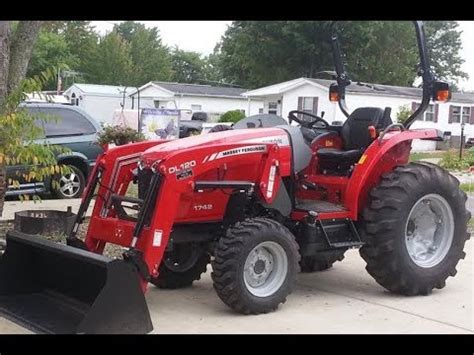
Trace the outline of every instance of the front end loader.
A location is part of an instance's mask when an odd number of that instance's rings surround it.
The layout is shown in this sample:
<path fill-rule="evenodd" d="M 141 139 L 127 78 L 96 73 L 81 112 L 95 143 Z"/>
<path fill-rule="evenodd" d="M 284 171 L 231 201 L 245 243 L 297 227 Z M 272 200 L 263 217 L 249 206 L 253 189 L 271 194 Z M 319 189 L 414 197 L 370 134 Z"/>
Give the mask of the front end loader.
<path fill-rule="evenodd" d="M 470 236 L 466 228 L 470 215 L 465 206 L 466 196 L 459 188 L 459 182 L 445 170 L 433 164 L 408 162 L 412 140 L 439 140 L 443 137 L 437 129 L 409 129 L 431 100 L 446 101 L 451 97 L 448 86 L 433 77 L 426 52 L 422 22 L 415 22 L 420 58 L 420 73 L 423 79 L 423 95 L 421 105 L 403 125 L 391 121 L 390 108 L 362 107 L 350 112 L 345 103 L 345 87 L 351 83 L 343 65 L 336 34 L 332 38 L 337 81 L 329 90 L 330 101 L 336 101 L 347 118 L 343 126 L 331 125 L 321 117 L 302 111 L 290 111 L 289 124 L 263 128 L 235 129 L 171 141 L 148 141 L 112 148 L 98 157 L 82 199 L 76 222 L 64 246 L 17 232 L 8 232 L 6 250 L 0 260 L 0 311 L 7 317 L 35 331 L 45 333 L 147 333 L 153 329 L 144 296 L 150 284 L 163 288 L 180 288 L 192 285 L 211 264 L 213 286 L 219 298 L 234 311 L 245 314 L 261 314 L 276 310 L 293 290 L 298 273 L 325 270 L 341 259 L 349 248 L 359 248 L 369 272 L 379 284 L 392 292 L 405 295 L 425 295 L 444 287 L 447 277 L 455 275 L 457 262 L 464 257 L 464 245 Z M 77 237 L 90 203 L 94 204 L 85 239 Z M 121 257 L 115 259 L 102 256 L 108 243 L 124 249 Z M 138 195 L 129 195 L 129 186 L 137 184 Z"/>

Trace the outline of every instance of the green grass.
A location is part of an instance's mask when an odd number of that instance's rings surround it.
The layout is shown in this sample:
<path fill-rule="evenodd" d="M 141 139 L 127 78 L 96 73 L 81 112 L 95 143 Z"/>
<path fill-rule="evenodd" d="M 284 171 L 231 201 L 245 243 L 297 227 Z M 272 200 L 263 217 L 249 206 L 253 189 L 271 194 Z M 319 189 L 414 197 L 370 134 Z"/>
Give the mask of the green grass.
<path fill-rule="evenodd" d="M 473 192 L 474 194 L 474 184 L 467 183 L 463 183 L 459 185 L 460 189 L 464 191 L 465 192 Z"/>
<path fill-rule="evenodd" d="M 413 162 L 419 161 L 420 159 L 433 158 L 442 158 L 444 153 L 444 151 L 438 151 L 436 152 L 412 152 L 410 155 L 410 161 Z"/>
<path fill-rule="evenodd" d="M 136 184 L 130 183 L 127 190 L 126 195 L 126 196 L 138 198 L 138 185 Z"/>

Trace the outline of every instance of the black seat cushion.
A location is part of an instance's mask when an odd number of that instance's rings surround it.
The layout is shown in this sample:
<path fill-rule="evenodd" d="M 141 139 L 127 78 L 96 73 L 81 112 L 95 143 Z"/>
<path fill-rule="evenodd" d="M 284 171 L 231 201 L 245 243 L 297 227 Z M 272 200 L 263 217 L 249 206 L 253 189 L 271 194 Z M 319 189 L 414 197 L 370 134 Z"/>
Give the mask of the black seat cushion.
<path fill-rule="evenodd" d="M 354 163 L 358 161 L 362 155 L 363 151 L 358 149 L 354 150 L 341 151 L 337 149 L 331 148 L 323 148 L 318 150 L 318 157 L 322 160 L 326 160 L 337 161 L 341 163 Z"/>
<path fill-rule="evenodd" d="M 320 166 L 323 170 L 328 169 L 332 170 L 334 169 L 342 171 L 348 169 L 359 160 L 366 148 L 371 144 L 373 140 L 370 136 L 368 127 L 373 126 L 377 129 L 382 129 L 392 122 L 384 117 L 384 110 L 380 108 L 370 107 L 362 107 L 353 111 L 344 124 L 341 129 L 340 135 L 343 142 L 343 149 L 325 148 L 317 151 Z"/>

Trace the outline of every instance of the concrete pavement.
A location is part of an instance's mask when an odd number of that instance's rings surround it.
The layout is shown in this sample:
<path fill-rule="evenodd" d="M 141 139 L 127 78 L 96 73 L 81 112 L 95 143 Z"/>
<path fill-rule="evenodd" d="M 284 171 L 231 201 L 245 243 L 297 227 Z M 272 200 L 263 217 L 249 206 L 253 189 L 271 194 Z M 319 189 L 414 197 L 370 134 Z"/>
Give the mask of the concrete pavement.
<path fill-rule="evenodd" d="M 59 210 L 66 211 L 68 206 L 71 206 L 73 213 L 77 213 L 80 205 L 81 199 L 45 199 L 40 201 L 18 201 L 20 200 L 5 201 L 4 206 L 3 214 L 0 218 L 0 222 L 5 221 L 14 220 L 14 213 L 19 211 L 26 210 Z M 88 217 L 92 213 L 93 203 L 92 201 L 86 214 Z"/>
<path fill-rule="evenodd" d="M 441 290 L 434 290 L 431 296 L 406 297 L 391 294 L 378 285 L 365 270 L 365 264 L 356 250 L 347 251 L 345 261 L 334 264 L 334 268 L 323 272 L 308 274 L 299 274 L 295 291 L 288 297 L 288 301 L 275 312 L 266 315 L 246 316 L 234 313 L 220 301 L 213 289 L 209 271 L 193 287 L 179 290 L 161 290 L 151 286 L 146 296 L 154 327 L 153 333 L 161 334 L 170 333 L 358 333 L 474 333 L 474 281 L 473 268 L 474 241 L 466 242 L 466 259 L 459 262 L 457 276 L 448 278 L 446 287 Z M 0 317 L 0 334 L 17 334 L 30 333 L 26 329 Z M 56 203 L 54 209 L 65 209 L 67 205 L 71 205 L 71 200 L 66 203 L 55 199 Z M 467 204 L 468 209 L 474 214 L 474 195 L 470 195 Z M 61 202 L 61 207 L 57 207 L 57 202 Z M 6 211 L 12 207 L 7 204 Z"/>
<path fill-rule="evenodd" d="M 473 266 L 474 243 L 470 240 L 466 245 L 467 258 L 459 263 L 456 277 L 448 279 L 446 288 L 440 290 L 436 290 L 429 296 L 406 297 L 391 294 L 378 285 L 365 271 L 365 263 L 354 249 L 346 253 L 346 259 L 327 271 L 310 274 L 300 274 L 295 291 L 289 296 L 287 301 L 275 312 L 266 315 L 246 316 L 234 313 L 220 301 L 213 289 L 209 272 L 191 288 L 176 290 L 161 290 L 151 286 L 146 296 L 155 329 L 153 333 L 159 334 L 176 333 L 322 333 L 474 333 L 473 285 L 474 281 Z M 0 333 L 29 333 L 28 331 L 0 317 Z"/>

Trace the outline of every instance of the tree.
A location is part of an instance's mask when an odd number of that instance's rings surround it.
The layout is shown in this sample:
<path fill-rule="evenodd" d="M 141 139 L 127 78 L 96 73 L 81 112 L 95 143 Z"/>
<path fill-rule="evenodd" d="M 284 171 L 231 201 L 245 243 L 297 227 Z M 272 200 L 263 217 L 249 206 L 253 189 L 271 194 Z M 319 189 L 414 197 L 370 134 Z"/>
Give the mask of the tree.
<path fill-rule="evenodd" d="M 70 68 L 77 68 L 79 64 L 78 58 L 72 52 L 63 34 L 62 34 L 52 32 L 40 31 L 37 42 L 31 57 L 28 69 L 27 76 L 30 77 L 37 75 L 49 68 L 57 68 L 61 66 L 66 66 Z M 52 80 L 45 85 L 44 89 L 52 90 L 56 88 L 56 78 L 52 78 Z"/>
<path fill-rule="evenodd" d="M 161 80 L 166 81 L 171 79 L 172 75 L 172 68 L 169 51 L 167 47 L 163 45 L 157 28 L 147 28 L 142 24 L 131 21 L 126 21 L 114 26 L 114 31 L 128 44 L 132 70 L 129 78 L 128 85 L 140 86 L 150 81 L 157 80 Z"/>
<path fill-rule="evenodd" d="M 202 55 L 196 52 L 181 50 L 176 46 L 172 52 L 171 60 L 173 71 L 172 80 L 181 83 L 197 83 L 208 80 L 207 69 L 208 71 L 206 58 L 202 58 Z"/>
<path fill-rule="evenodd" d="M 6 157 L 5 155 L 9 140 L 18 138 L 11 135 L 6 127 L 15 117 L 10 114 L 11 100 L 18 96 L 18 91 L 22 89 L 21 84 L 25 76 L 32 51 L 42 23 L 39 21 L 22 21 L 12 31 L 12 24 L 8 21 L 0 21 L 0 115 L 1 119 L 0 126 L 0 156 L 2 156 L 0 163 L 0 216 L 3 211 L 3 204 L 6 188 L 5 173 L 6 175 Z"/>
<path fill-rule="evenodd" d="M 251 88 L 267 85 L 303 76 L 315 78 L 320 71 L 334 70 L 330 45 L 330 21 L 235 21 L 227 30 L 219 45 L 218 56 L 219 68 L 225 80 Z M 395 85 L 412 85 L 416 77 L 415 69 L 418 62 L 415 33 L 411 22 L 389 21 L 355 21 L 338 24 L 340 40 L 347 64 L 347 70 L 353 80 Z M 449 77 L 453 83 L 464 75 L 459 69 L 462 61 L 459 57 L 459 32 L 451 21 L 437 21 L 426 25 L 428 46 L 432 47 L 432 60 L 436 74 L 442 77 Z"/>
<path fill-rule="evenodd" d="M 133 72 L 133 65 L 130 54 L 130 45 L 117 32 L 113 31 L 101 38 L 96 51 L 92 54 L 89 62 L 85 64 L 85 78 L 89 81 L 97 84 L 118 85 L 131 85 L 131 76 Z"/>
<path fill-rule="evenodd" d="M 460 55 L 460 51 L 462 46 L 461 37 L 461 32 L 457 21 L 427 21 L 426 25 L 427 45 L 432 59 L 431 63 L 434 71 L 439 79 L 449 82 L 454 89 L 457 83 L 460 78 L 469 79 L 468 74 L 462 71 L 461 67 L 464 62 Z"/>

